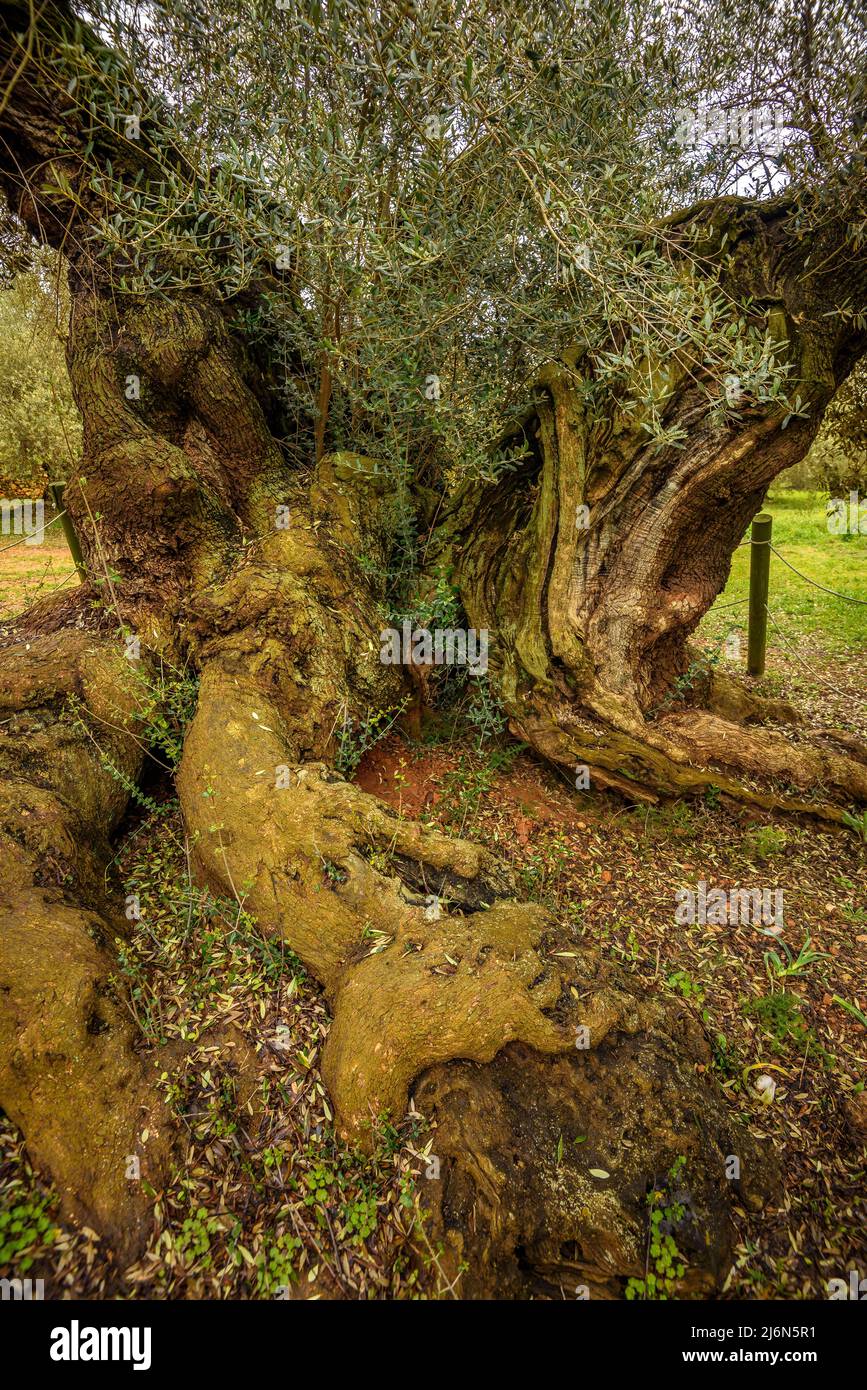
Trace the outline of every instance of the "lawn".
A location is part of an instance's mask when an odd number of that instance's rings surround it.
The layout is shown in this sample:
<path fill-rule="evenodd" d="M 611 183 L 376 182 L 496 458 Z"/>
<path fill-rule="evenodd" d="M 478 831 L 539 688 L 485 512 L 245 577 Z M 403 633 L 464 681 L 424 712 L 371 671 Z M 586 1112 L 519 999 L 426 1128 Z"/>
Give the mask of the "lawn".
<path fill-rule="evenodd" d="M 79 581 L 60 523 L 55 522 L 47 527 L 39 544 L 27 544 L 23 537 L 8 535 L 0 537 L 0 623 L 8 622 L 34 603 L 59 589 L 77 585 Z"/>
<path fill-rule="evenodd" d="M 813 492 L 781 490 L 770 495 L 763 509 L 773 516 L 772 544 L 781 555 L 771 554 L 769 645 L 773 647 L 796 644 L 802 635 L 818 633 L 837 651 L 862 651 L 867 644 L 867 535 L 833 535 L 828 531 L 825 496 Z M 730 630 L 746 632 L 746 601 L 749 590 L 750 546 L 744 543 L 735 553 L 728 583 L 699 629 L 702 636 L 722 641 Z M 863 601 L 851 603 L 815 588 L 815 583 Z M 813 585 L 788 568 L 781 556 L 803 574 Z M 743 600 L 736 608 L 728 606 Z"/>

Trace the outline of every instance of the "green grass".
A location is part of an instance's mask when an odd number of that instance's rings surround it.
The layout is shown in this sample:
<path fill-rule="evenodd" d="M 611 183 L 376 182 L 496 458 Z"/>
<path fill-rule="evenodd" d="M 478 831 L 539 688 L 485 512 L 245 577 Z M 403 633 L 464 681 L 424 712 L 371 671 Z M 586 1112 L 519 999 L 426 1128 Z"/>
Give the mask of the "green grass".
<path fill-rule="evenodd" d="M 773 544 L 792 565 L 818 583 L 867 602 L 867 535 L 833 536 L 827 529 L 825 496 L 807 491 L 781 491 L 770 495 L 763 509 L 773 516 Z M 836 649 L 863 650 L 867 645 L 867 607 L 838 599 L 805 582 L 772 553 L 771 559 L 769 609 L 780 628 L 779 633 L 770 622 L 768 642 L 795 641 L 800 635 L 822 632 L 829 634 Z M 748 545 L 736 550 L 727 586 L 703 621 L 699 634 L 715 641 L 721 641 L 732 627 L 746 632 L 747 605 L 727 609 L 723 606 L 748 595 L 750 554 Z"/>
<path fill-rule="evenodd" d="M 46 597 L 59 588 L 75 588 L 79 582 L 71 556 L 60 526 L 56 525 L 45 532 L 42 544 L 28 545 L 12 535 L 0 536 L 0 622 L 7 621 L 38 600 Z"/>

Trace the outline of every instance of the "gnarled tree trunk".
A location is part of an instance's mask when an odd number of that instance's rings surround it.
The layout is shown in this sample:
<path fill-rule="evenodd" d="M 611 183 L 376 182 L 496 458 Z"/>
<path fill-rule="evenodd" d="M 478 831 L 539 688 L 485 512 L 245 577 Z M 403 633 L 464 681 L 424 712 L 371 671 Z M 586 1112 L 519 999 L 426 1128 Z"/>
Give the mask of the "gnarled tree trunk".
<path fill-rule="evenodd" d="M 689 710 L 667 698 L 691 665 L 689 637 L 726 583 L 733 554 L 775 477 L 803 457 L 815 436 L 825 408 L 867 345 L 865 334 L 843 308 L 867 294 L 867 256 L 856 250 L 852 204 L 843 196 L 816 239 L 801 240 L 795 202 L 787 196 L 765 204 L 730 198 L 697 208 L 665 229 L 676 257 L 680 238 L 699 249 L 708 268 L 724 265 L 723 287 L 777 343 L 776 354 L 797 380 L 806 415 L 787 421 L 781 409 L 744 401 L 737 422 L 715 424 L 699 381 L 681 365 L 647 363 L 647 372 L 664 390 L 663 424 L 684 436 L 684 445 L 659 447 L 649 440 L 640 415 L 614 400 L 601 422 L 582 407 L 582 386 L 593 368 L 579 351 L 539 373 L 536 404 L 503 440 L 525 450 L 525 465 L 482 491 L 468 487 L 444 528 L 440 547 L 455 559 L 460 590 L 471 624 L 491 630 L 491 663 L 516 731 L 545 757 L 564 766 L 588 765 L 593 780 L 642 799 L 715 785 L 743 799 L 839 818 L 841 804 L 867 799 L 867 750 L 829 732 L 797 748 L 783 735 L 756 727 L 765 712 L 761 702 L 705 675 L 689 693 Z"/>
<path fill-rule="evenodd" d="M 266 931 L 281 935 L 325 989 L 334 1017 L 322 1064 L 341 1131 L 366 1143 L 379 1116 L 402 1117 L 410 1098 L 438 1124 L 434 1146 L 444 1164 L 434 1212 L 452 1269 L 468 1263 L 467 1293 L 556 1290 L 566 1279 L 611 1296 L 644 1267 L 645 1191 L 683 1153 L 693 1200 L 692 1254 L 695 1291 L 712 1289 L 731 1245 L 727 1211 L 732 1186 L 756 1202 L 767 1188 L 753 1144 L 731 1128 L 723 1099 L 706 1078 L 707 1044 L 677 1004 L 639 999 L 540 908 L 518 902 L 508 872 L 484 849 L 401 819 L 334 772 L 339 725 L 401 696 L 401 674 L 379 662 L 379 598 L 357 555 L 387 556 L 393 538 L 376 497 L 382 479 L 359 460 L 327 452 L 304 474 L 290 467 L 269 428 L 264 389 L 222 306 L 191 292 L 148 305 L 122 298 L 86 259 L 81 234 L 92 207 L 80 132 L 63 119 L 64 87 L 44 60 L 72 23 L 63 4 L 41 9 L 34 60 L 18 71 L 29 11 L 3 4 L 0 62 L 17 76 L 0 117 L 0 182 L 30 231 L 65 249 L 73 298 L 68 364 L 84 424 L 84 460 L 65 497 L 81 535 L 92 583 L 22 620 L 19 643 L 39 638 L 53 662 L 51 680 L 39 686 L 40 737 L 60 746 L 67 736 L 59 666 L 74 659 L 82 682 L 98 662 L 122 662 L 130 633 L 150 652 L 183 657 L 200 675 L 198 708 L 186 737 L 177 786 L 198 874 L 219 892 L 237 895 Z M 836 799 L 867 794 L 867 771 L 831 745 L 787 762 L 791 795 L 756 785 L 775 754 L 772 736 L 753 732 L 728 754 L 720 715 L 651 715 L 688 661 L 686 639 L 723 585 L 732 552 L 774 475 L 806 450 L 822 409 L 862 346 L 855 332 L 821 327 L 839 289 L 831 271 L 803 286 L 803 263 L 783 205 L 763 208 L 733 200 L 692 214 L 707 229 L 711 258 L 723 226 L 733 233 L 732 290 L 762 294 L 812 387 L 810 420 L 789 425 L 748 410 L 741 428 L 714 429 L 686 380 L 676 383 L 668 414 L 688 426 L 688 446 L 653 454 L 615 400 L 604 423 L 585 426 L 575 385 L 581 359 L 549 365 L 522 428 L 528 440 L 526 470 L 456 502 L 433 547 L 454 556 L 462 600 L 473 625 L 492 628 L 492 666 L 515 727 L 548 759 L 596 768 L 598 780 L 642 795 L 716 784 L 795 805 L 809 766 Z M 44 975 L 69 977 L 55 942 L 43 952 L 47 903 L 31 850 L 3 919 L 1 1016 L 14 1063 L 0 1072 L 0 1099 L 77 1208 L 112 1237 L 127 1216 L 116 1164 L 133 1140 L 99 1151 L 89 1187 L 76 1164 L 89 1135 L 70 1115 L 63 1145 L 45 1131 L 49 1085 L 23 1078 L 19 1041 L 35 1023 L 28 981 L 36 952 Z M 107 967 L 86 944 L 98 890 L 80 836 L 109 833 L 121 809 L 117 778 L 99 779 L 100 754 L 83 751 L 87 772 L 51 782 L 49 813 L 85 869 L 54 885 L 53 912 L 76 939 L 76 1028 L 88 1035 L 91 997 Z M 156 1086 L 117 1013 L 98 1012 L 100 1060 L 79 1048 L 71 1065 L 106 1081 L 105 1125 L 114 1078 L 123 1072 L 134 1115 L 159 1114 L 157 1171 L 172 1162 Z M 5 803 L 48 796 L 38 758 L 15 758 L 2 766 Z M 2 654 L 7 708 L 32 709 L 31 660 L 20 643 Z M 574 1130 L 591 1137 L 583 1157 L 556 1162 L 557 1135 Z M 121 731 L 125 777 L 137 773 L 133 706 Z M 44 191 L 44 169 L 62 166 L 74 197 Z M 134 178 L 133 151 L 96 150 Z M 99 644 L 68 647 L 70 631 L 97 626 Z M 725 1158 L 741 1157 L 742 1182 L 727 1182 Z M 81 725 L 105 712 L 85 698 Z M 590 507 L 590 529 L 578 528 L 578 506 Z M 589 1176 L 593 1157 L 609 1179 Z M 4 851 L 18 863 L 11 830 Z"/>

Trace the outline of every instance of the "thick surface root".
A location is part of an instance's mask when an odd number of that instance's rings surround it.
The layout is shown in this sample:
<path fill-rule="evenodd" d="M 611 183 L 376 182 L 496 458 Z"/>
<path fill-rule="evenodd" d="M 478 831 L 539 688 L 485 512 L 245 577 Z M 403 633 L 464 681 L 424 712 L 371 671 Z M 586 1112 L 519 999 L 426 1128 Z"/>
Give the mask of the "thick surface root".
<path fill-rule="evenodd" d="M 67 907 L 53 895 L 30 892 L 6 897 L 2 905 L 2 948 L 0 962 L 0 1105 L 24 1133 L 31 1158 L 51 1175 L 66 1213 L 105 1237 L 120 1260 L 134 1257 L 143 1250 L 150 1226 L 150 1204 L 144 1185 L 159 1190 L 171 1150 L 172 1126 L 156 1085 L 156 1073 L 135 1051 L 136 1032 L 114 972 L 113 954 L 105 920 L 96 914 Z"/>
<path fill-rule="evenodd" d="M 867 801 L 867 746 L 859 750 L 855 741 L 848 737 L 840 744 L 832 731 L 814 736 L 811 743 L 793 741 L 792 737 L 771 729 L 744 726 L 704 710 L 689 710 L 664 720 L 666 732 L 688 750 L 697 763 L 711 764 L 741 772 L 756 779 L 785 783 L 803 792 L 817 792 L 844 805 L 849 801 Z"/>
<path fill-rule="evenodd" d="M 169 1156 L 171 1130 L 153 1071 L 139 1058 L 124 988 L 118 981 L 114 942 L 125 930 L 125 916 L 107 898 L 104 879 L 109 835 L 127 802 L 125 785 L 140 771 L 142 753 L 129 731 L 134 721 L 135 698 L 122 650 L 78 633 L 42 637 L 0 652 L 0 863 L 0 1106 L 23 1131 L 32 1159 L 52 1177 L 67 1213 L 105 1235 L 121 1258 L 138 1254 L 146 1239 L 150 1206 L 143 1183 L 158 1187 Z"/>
<path fill-rule="evenodd" d="M 216 669 L 203 679 L 199 708 L 186 742 L 178 786 L 198 870 L 218 892 L 234 892 L 265 929 L 279 934 L 324 985 L 334 1019 L 321 1061 L 340 1132 L 362 1147 L 370 1144 L 378 1120 L 400 1122 L 412 1101 L 436 1126 L 431 1147 L 444 1169 L 430 1190 L 450 1280 L 467 1264 L 466 1296 L 518 1295 L 559 1288 L 564 1279 L 590 1286 L 595 1295 L 613 1296 L 644 1270 L 648 1191 L 682 1155 L 687 1162 L 690 1214 L 686 1229 L 691 1287 L 698 1294 L 717 1287 L 731 1248 L 730 1197 L 740 1189 L 725 1178 L 725 1158 L 733 1154 L 749 1172 L 741 1200 L 757 1200 L 762 1165 L 746 1135 L 733 1138 L 723 1096 L 702 1071 L 712 1060 L 702 1035 L 673 1000 L 643 998 L 574 942 L 542 908 L 516 903 L 510 877 L 484 849 L 404 820 L 321 764 L 293 765 L 277 712 L 259 687 L 241 685 Z M 581 1134 L 591 1142 L 558 1157 Z M 596 1164 L 611 1176 L 603 1182 L 587 1173 Z"/>
<path fill-rule="evenodd" d="M 612 973 L 607 979 L 589 953 L 575 961 L 584 1016 L 602 994 L 604 1025 L 591 1038 L 590 1048 L 547 1057 L 518 1043 L 506 1048 L 486 1067 L 463 1061 L 431 1069 L 415 1085 L 415 1105 L 434 1125 L 427 1187 L 442 1271 L 461 1297 L 622 1298 L 629 1279 L 644 1280 L 649 1267 L 649 1194 L 659 1192 L 658 1207 L 679 1201 L 684 1215 L 672 1234 L 685 1271 L 678 1296 L 701 1297 L 718 1290 L 730 1264 L 733 1241 L 732 1202 L 759 1209 L 779 1188 L 775 1168 L 742 1126 L 731 1121 L 720 1093 L 703 1074 L 711 1059 L 707 1042 L 687 1013 L 668 1000 L 635 998 L 623 976 Z"/>
<path fill-rule="evenodd" d="M 559 1002 L 563 981 L 541 950 L 541 938 L 548 923 L 544 912 L 531 906 L 510 903 L 464 917 L 448 915 L 432 926 L 420 919 L 406 921 L 388 947 L 371 953 L 343 973 L 333 999 L 334 1020 L 323 1058 L 323 1073 L 346 1131 L 361 1135 L 382 1113 L 398 1118 L 405 1112 L 412 1082 L 428 1066 L 458 1058 L 489 1062 L 503 1046 L 517 1038 L 543 1052 L 558 1052 L 574 1044 L 574 1036 L 550 1016 Z"/>
<path fill-rule="evenodd" d="M 177 785 L 199 872 L 214 890 L 241 898 L 265 929 L 279 933 L 316 978 L 332 992 L 347 965 L 370 950 L 372 931 L 388 937 L 423 915 L 408 899 L 395 870 L 402 860 L 408 861 L 407 874 L 430 895 L 448 893 L 468 907 L 506 895 L 511 880 L 492 855 L 477 845 L 454 840 L 404 820 L 321 763 L 295 764 L 277 710 L 260 689 L 212 668 L 202 679 L 198 709 L 186 739 Z"/>
<path fill-rule="evenodd" d="M 712 786 L 736 800 L 765 808 L 804 814 L 839 823 L 848 805 L 867 800 L 867 748 L 850 737 L 829 731 L 805 737 L 758 726 L 757 719 L 789 719 L 785 705 L 757 701 L 746 692 L 739 698 L 732 683 L 723 696 L 714 698 L 714 709 L 690 708 L 662 715 L 654 722 L 597 690 L 591 710 L 536 692 L 510 726 L 545 759 L 571 771 L 586 765 L 591 786 L 614 788 L 637 802 L 700 793 Z"/>

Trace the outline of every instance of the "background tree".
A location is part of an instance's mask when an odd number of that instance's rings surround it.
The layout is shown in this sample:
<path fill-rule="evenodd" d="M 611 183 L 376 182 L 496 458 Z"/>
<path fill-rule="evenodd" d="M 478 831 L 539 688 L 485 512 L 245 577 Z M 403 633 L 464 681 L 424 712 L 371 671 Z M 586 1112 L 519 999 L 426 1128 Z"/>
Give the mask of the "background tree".
<path fill-rule="evenodd" d="M 4 384 L 0 406 L 0 485 L 4 496 L 19 495 L 40 496 L 48 478 L 63 478 L 80 455 L 80 418 L 72 398 L 65 358 L 66 324 L 68 301 L 57 258 L 41 253 L 34 268 L 13 273 L 9 286 L 0 291 L 0 375 Z"/>
<path fill-rule="evenodd" d="M 822 486 L 835 496 L 846 490 L 867 489 L 867 365 L 862 359 L 828 408 L 820 434 L 811 452 L 810 460 L 818 473 Z"/>

